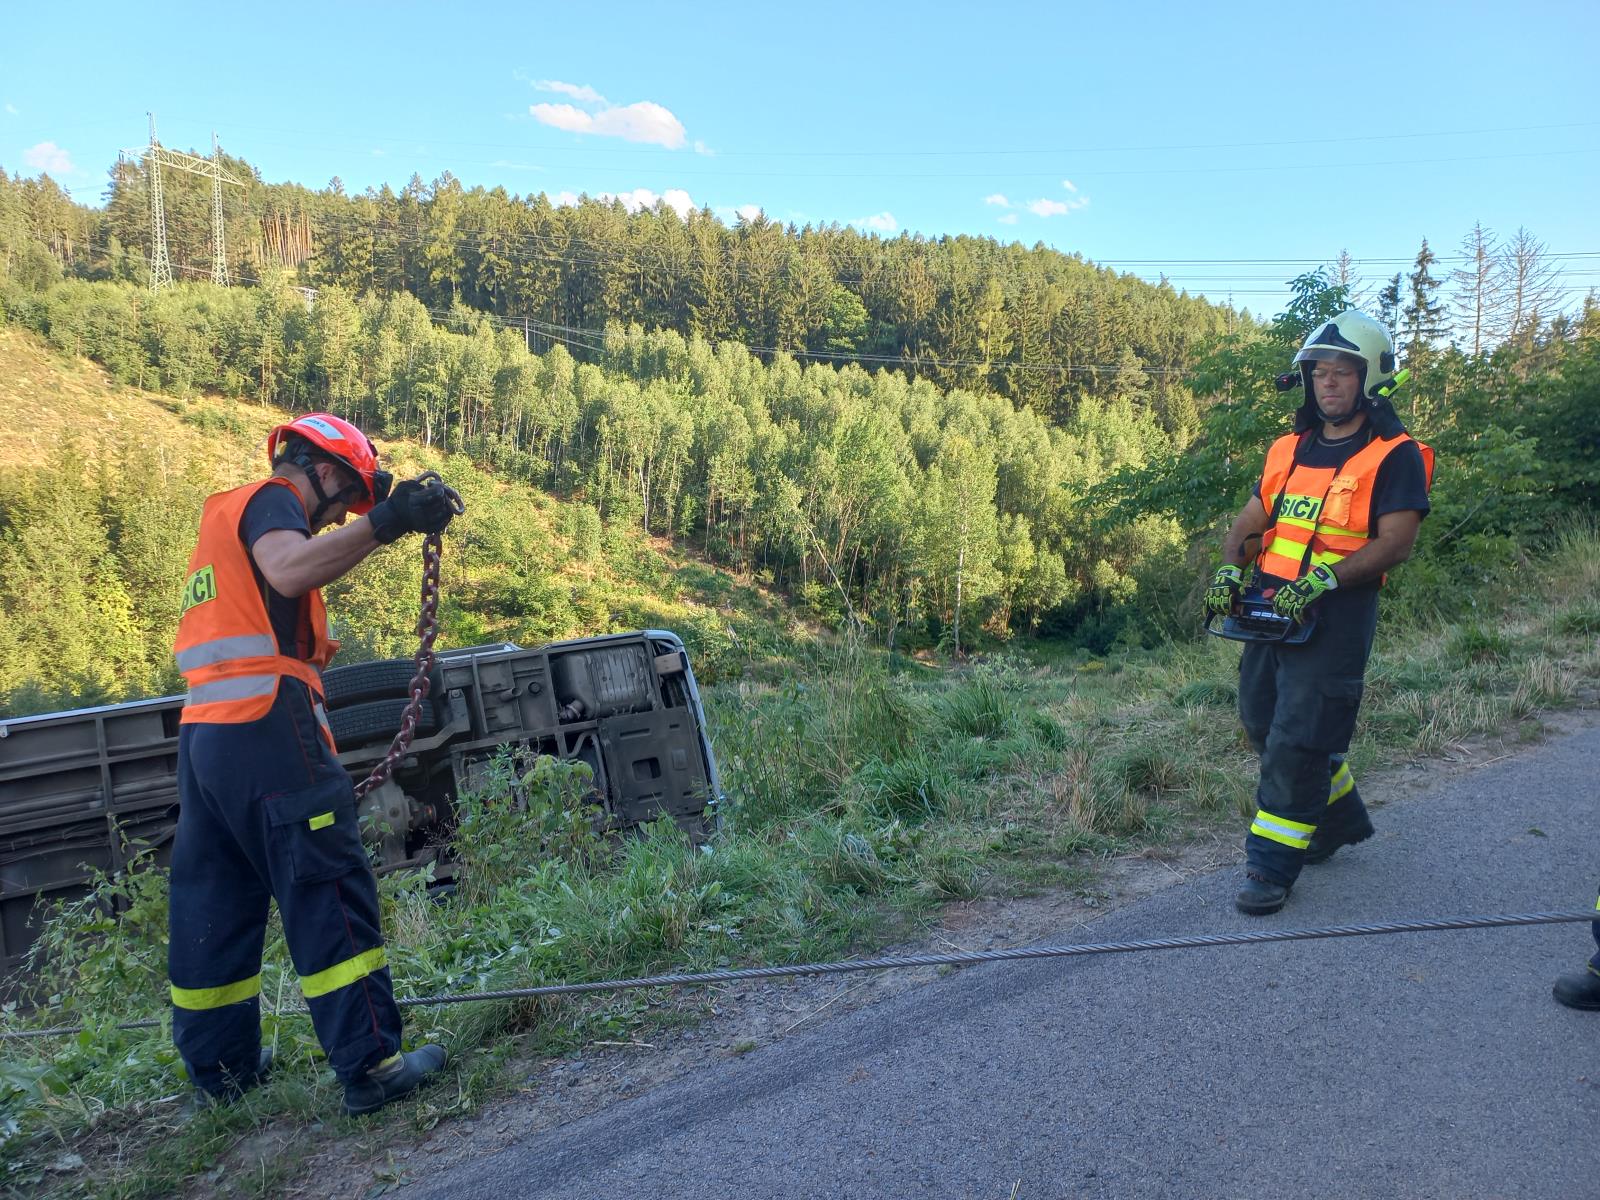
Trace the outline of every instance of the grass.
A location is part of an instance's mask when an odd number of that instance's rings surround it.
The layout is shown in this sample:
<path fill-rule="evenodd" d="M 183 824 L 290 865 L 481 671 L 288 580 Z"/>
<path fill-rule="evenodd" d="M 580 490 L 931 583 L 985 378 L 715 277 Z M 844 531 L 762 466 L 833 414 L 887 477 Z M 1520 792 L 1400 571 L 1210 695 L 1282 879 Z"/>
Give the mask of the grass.
<path fill-rule="evenodd" d="M 768 962 L 813 961 L 873 950 L 906 935 L 951 899 L 1090 887 L 1098 860 L 1210 830 L 1237 831 L 1252 802 L 1255 767 L 1234 715 L 1237 648 L 1212 638 L 1114 658 L 1012 653 L 950 671 L 891 664 L 859 645 L 832 648 L 809 674 L 739 680 L 707 689 L 709 716 L 730 800 L 726 831 L 706 854 L 665 823 L 612 847 L 589 835 L 574 769 L 546 762 L 521 784 L 534 803 L 524 812 L 510 803 L 511 766 L 467 803 L 460 845 L 468 867 L 460 891 L 441 905 L 418 877 L 384 879 L 385 920 L 396 977 L 411 995 Z M 179 1126 L 174 1117 L 182 1084 L 165 1031 L 114 1031 L 113 1020 L 162 1011 L 162 875 L 106 883 L 123 890 L 128 913 L 113 925 L 86 903 L 52 927 L 65 972 L 54 981 L 62 1008 L 36 1018 L 0 1013 L 0 1026 L 17 1029 L 42 1020 L 86 1020 L 93 1030 L 75 1039 L 10 1044 L 0 1074 L 0 1175 L 12 1188 L 119 1197 L 166 1195 L 200 1179 L 209 1190 L 268 1195 L 296 1177 L 301 1148 L 242 1153 L 238 1148 L 322 1121 L 331 1137 L 406 1138 L 468 1112 L 513 1085 L 507 1065 L 527 1056 L 634 1037 L 684 1016 L 636 994 L 407 1009 L 407 1038 L 443 1040 L 455 1053 L 452 1084 L 396 1107 L 381 1126 L 335 1118 L 337 1089 L 303 1018 L 268 1016 L 281 1064 L 271 1084 L 244 1103 Z M 1351 760 L 1358 771 L 1450 751 L 1479 737 L 1530 737 L 1543 711 L 1593 701 L 1600 690 L 1593 595 L 1600 593 L 1600 537 L 1588 530 L 1565 540 L 1542 569 L 1537 611 L 1514 609 L 1486 592 L 1470 624 L 1382 629 Z M 271 935 L 263 978 L 269 998 L 296 995 L 280 936 Z M 48 1169 L 63 1153 L 126 1166 L 67 1174 Z M 223 1164 L 249 1161 L 244 1174 L 213 1177 Z"/>

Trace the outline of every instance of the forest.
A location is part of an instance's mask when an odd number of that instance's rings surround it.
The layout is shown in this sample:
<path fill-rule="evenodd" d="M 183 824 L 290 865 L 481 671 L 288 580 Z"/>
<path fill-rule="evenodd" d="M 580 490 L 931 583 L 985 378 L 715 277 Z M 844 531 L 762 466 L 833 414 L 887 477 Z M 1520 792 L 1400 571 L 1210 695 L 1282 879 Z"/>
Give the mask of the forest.
<path fill-rule="evenodd" d="M 659 537 L 787 595 L 825 627 L 857 629 L 891 649 L 937 648 L 957 655 L 976 645 L 1041 633 L 1098 651 L 1195 636 L 1195 598 L 1221 525 L 1249 489 L 1263 449 L 1299 400 L 1272 387 L 1308 329 L 1354 301 L 1392 323 L 1413 378 L 1398 400 L 1411 429 L 1438 450 L 1441 466 L 1417 558 L 1396 579 L 1395 600 L 1424 615 L 1464 604 L 1461 581 L 1505 570 L 1574 519 L 1593 519 L 1600 454 L 1600 310 L 1591 299 L 1571 315 L 1558 306 L 1557 268 L 1525 229 L 1503 245 L 1476 226 L 1447 276 L 1425 241 L 1412 268 L 1369 297 L 1354 295 L 1347 255 L 1294 280 L 1286 311 L 1261 320 L 1049 250 L 976 239 L 873 238 L 843 227 L 796 228 L 589 200 L 562 206 L 439 181 L 358 195 L 260 183 L 246 162 L 226 160 L 253 187 L 228 201 L 230 270 L 241 286 L 219 287 L 179 269 L 176 287 L 148 289 L 143 173 L 119 163 L 102 210 L 76 204 L 49 180 L 0 177 L 0 315 L 67 355 L 93 358 L 116 383 L 182 398 L 210 394 L 250 409 L 334 410 L 386 440 L 406 439 L 575 505 L 583 524 Z M 145 594 L 167 584 L 123 562 L 137 525 L 114 512 L 117 484 L 102 472 L 95 529 L 129 602 L 117 620 L 144 623 L 171 606 Z M 24 605 L 29 528 L 44 518 L 28 501 L 47 480 L 0 499 L 0 610 Z M 208 256 L 210 193 L 201 179 L 170 186 L 167 223 L 176 264 Z M 44 671 L 62 656 L 41 644 L 30 657 Z M 137 694 L 132 673 L 108 694 Z"/>

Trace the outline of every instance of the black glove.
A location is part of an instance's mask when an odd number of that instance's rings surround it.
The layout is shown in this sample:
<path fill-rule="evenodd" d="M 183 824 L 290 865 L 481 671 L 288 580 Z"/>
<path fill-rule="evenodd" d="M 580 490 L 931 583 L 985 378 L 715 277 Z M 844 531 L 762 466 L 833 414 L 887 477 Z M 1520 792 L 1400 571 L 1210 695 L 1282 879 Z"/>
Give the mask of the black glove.
<path fill-rule="evenodd" d="M 442 532 L 452 520 L 454 514 L 449 498 L 442 485 L 434 481 L 424 484 L 415 480 L 407 480 L 396 484 L 389 497 L 372 508 L 368 514 L 376 539 L 383 544 L 390 544 L 407 533 L 429 534 Z"/>

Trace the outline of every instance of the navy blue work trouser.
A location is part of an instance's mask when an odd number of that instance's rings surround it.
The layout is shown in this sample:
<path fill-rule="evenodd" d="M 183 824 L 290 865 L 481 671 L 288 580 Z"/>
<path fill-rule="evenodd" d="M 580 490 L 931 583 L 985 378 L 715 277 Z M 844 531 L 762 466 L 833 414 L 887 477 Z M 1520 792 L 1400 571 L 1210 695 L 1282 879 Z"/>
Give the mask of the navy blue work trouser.
<path fill-rule="evenodd" d="M 1330 829 L 1362 825 L 1368 818 L 1343 761 L 1354 730 L 1364 687 L 1364 672 L 1376 628 L 1376 597 L 1359 593 L 1346 597 L 1335 591 L 1318 602 L 1317 627 L 1304 644 L 1245 643 L 1240 666 L 1239 710 L 1246 735 L 1261 759 L 1256 815 L 1246 839 L 1247 870 L 1286 887 L 1296 881 L 1311 837 L 1319 826 Z"/>
<path fill-rule="evenodd" d="M 171 867 L 169 970 L 174 1006 L 174 1040 L 196 1085 L 221 1096 L 254 1079 L 260 1047 L 259 1004 L 260 970 L 270 899 L 276 898 L 289 950 L 318 1037 L 336 1074 L 347 1083 L 400 1048 L 401 1026 L 380 932 L 377 887 L 358 833 L 356 797 L 349 777 L 321 735 L 309 688 L 298 680 L 284 678 L 269 714 L 253 723 L 182 725 L 179 740 L 179 815 Z"/>

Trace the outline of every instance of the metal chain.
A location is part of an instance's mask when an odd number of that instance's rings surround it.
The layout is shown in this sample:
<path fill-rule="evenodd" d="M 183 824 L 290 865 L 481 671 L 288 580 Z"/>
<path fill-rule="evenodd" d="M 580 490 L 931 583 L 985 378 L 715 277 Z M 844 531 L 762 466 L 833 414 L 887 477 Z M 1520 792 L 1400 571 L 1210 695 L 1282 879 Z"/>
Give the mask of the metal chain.
<path fill-rule="evenodd" d="M 408 752 L 420 717 L 422 704 L 429 693 L 435 657 L 433 648 L 438 632 L 439 579 L 442 553 L 442 535 L 436 532 L 425 535 L 422 545 L 423 568 L 419 617 L 416 631 L 419 639 L 419 645 L 413 660 L 415 669 L 409 685 L 409 701 L 402 715 L 401 726 L 384 757 L 355 789 L 358 798 L 387 781 L 395 768 Z M 436 471 L 427 471 L 417 478 L 421 483 L 437 482 L 445 491 L 453 513 L 458 516 L 465 512 L 464 502 L 458 493 L 443 483 L 441 476 Z"/>
<path fill-rule="evenodd" d="M 452 993 L 396 999 L 398 1007 L 430 1006 L 667 986 L 700 985 L 865 971 L 1057 958 L 1355 937 L 1600 921 L 1600 910 L 1407 920 L 1296 930 L 1262 930 L 1238 933 L 1193 935 L 1147 940 L 1021 947 L 986 951 L 969 951 L 671 974 L 582 983 L 558 984 L 469 993 Z M 0 1040 L 70 1035 L 84 1031 L 84 1025 L 36 1030 L 0 1031 Z M 148 1019 L 117 1024 L 119 1031 L 159 1027 L 161 1019 Z M 304 1015 L 309 1011 L 304 1007 L 277 1009 L 277 1015 Z"/>

